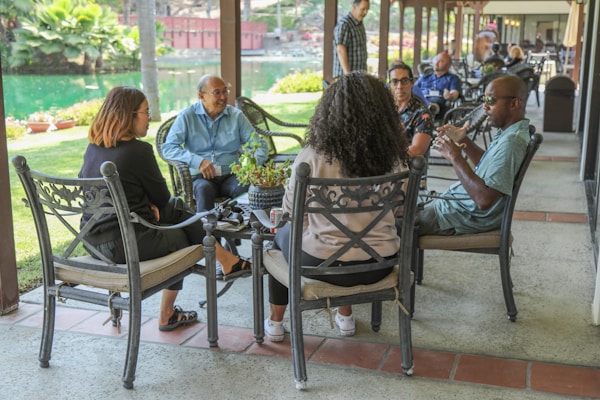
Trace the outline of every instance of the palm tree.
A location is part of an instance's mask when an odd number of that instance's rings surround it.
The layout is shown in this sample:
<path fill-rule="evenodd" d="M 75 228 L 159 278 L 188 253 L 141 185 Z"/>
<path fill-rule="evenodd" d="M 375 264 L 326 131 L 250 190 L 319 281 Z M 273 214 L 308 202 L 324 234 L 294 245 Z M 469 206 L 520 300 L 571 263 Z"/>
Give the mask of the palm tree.
<path fill-rule="evenodd" d="M 242 19 L 244 21 L 248 21 L 249 19 L 251 8 L 251 0 L 244 0 L 244 5 Z"/>
<path fill-rule="evenodd" d="M 154 1 L 137 1 L 138 24 L 141 54 L 141 66 L 143 90 L 147 98 L 151 112 L 151 117 L 153 121 L 161 121 L 158 82 L 158 70 L 156 60 L 156 10 Z"/>

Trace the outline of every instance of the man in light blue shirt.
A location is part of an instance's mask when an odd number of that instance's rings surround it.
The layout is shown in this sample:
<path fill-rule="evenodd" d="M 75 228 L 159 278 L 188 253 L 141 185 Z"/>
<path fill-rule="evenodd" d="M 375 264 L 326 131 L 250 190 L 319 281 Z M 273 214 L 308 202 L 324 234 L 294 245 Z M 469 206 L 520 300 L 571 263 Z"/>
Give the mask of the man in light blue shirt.
<path fill-rule="evenodd" d="M 227 103 L 230 90 L 221 77 L 209 74 L 201 77 L 198 83 L 198 96 L 200 100 L 179 113 L 170 130 L 163 147 L 163 153 L 166 159 L 184 162 L 189 166 L 193 181 L 194 197 L 196 201 L 197 212 L 213 209 L 216 197 L 235 197 L 245 192 L 248 187 L 240 185 L 237 179 L 230 171 L 230 164 L 239 161 L 239 154 L 243 145 L 251 141 L 254 129 L 240 110 Z M 256 153 L 257 163 L 262 164 L 267 160 L 268 150 L 266 142 L 256 135 L 261 145 Z"/>
<path fill-rule="evenodd" d="M 490 123 L 499 129 L 488 149 L 484 151 L 466 136 L 466 126 L 459 128 L 448 124 L 438 128 L 440 133 L 432 145 L 443 157 L 451 162 L 459 181 L 442 193 L 443 199 L 435 199 L 419 213 L 419 235 L 456 235 L 491 231 L 500 227 L 506 198 L 512 191 L 515 176 L 524 159 L 530 138 L 529 131 L 529 120 L 525 118 L 525 112 L 527 97 L 527 88 L 523 80 L 516 76 L 505 76 L 494 80 L 487 86 L 484 98 L 484 107 Z M 462 155 L 463 151 L 476 168 L 472 168 Z"/>

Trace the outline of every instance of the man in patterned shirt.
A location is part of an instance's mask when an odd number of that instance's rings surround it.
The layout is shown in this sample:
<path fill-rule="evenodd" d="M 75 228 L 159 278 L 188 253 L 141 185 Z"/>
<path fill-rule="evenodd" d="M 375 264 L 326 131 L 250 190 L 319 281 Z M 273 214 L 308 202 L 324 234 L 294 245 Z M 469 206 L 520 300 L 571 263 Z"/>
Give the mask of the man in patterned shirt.
<path fill-rule="evenodd" d="M 334 61 L 333 78 L 355 71 L 367 71 L 367 51 L 366 32 L 362 21 L 369 11 L 370 5 L 369 0 L 353 0 L 352 10 L 345 16 L 339 20 L 334 30 Z"/>
<path fill-rule="evenodd" d="M 406 133 L 409 143 L 408 154 L 412 157 L 416 155 L 424 155 L 428 149 L 433 137 L 434 127 L 433 118 L 428 108 L 422 100 L 413 93 L 414 80 L 412 69 L 407 65 L 402 62 L 395 61 L 388 71 L 388 77 L 390 86 L 402 125 Z"/>

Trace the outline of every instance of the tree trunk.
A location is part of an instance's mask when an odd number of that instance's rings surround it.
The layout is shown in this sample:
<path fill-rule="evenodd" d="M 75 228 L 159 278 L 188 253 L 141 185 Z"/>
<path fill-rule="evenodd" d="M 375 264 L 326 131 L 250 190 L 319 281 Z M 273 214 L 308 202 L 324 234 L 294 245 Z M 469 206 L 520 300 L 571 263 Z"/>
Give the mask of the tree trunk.
<path fill-rule="evenodd" d="M 156 14 L 154 1 L 147 1 L 143 0 L 137 2 L 138 23 L 140 38 L 141 62 L 141 66 L 143 90 L 147 98 L 151 112 L 150 118 L 154 121 L 161 121 L 158 85 L 158 72 L 156 60 Z"/>
<path fill-rule="evenodd" d="M 248 21 L 249 19 L 251 8 L 251 0 L 244 0 L 244 5 L 242 21 Z"/>
<path fill-rule="evenodd" d="M 212 4 L 212 0 L 208 0 L 207 2 L 206 17 L 210 19 L 211 17 Z"/>
<path fill-rule="evenodd" d="M 92 61 L 93 61 L 88 55 L 87 53 L 84 53 L 84 58 L 82 68 L 82 73 L 86 75 L 89 75 L 93 73 Z M 66 63 L 66 58 L 65 61 Z"/>
<path fill-rule="evenodd" d="M 123 0 L 123 25 L 128 26 L 129 26 L 130 22 L 130 17 L 131 1 L 129 0 Z"/>
<path fill-rule="evenodd" d="M 166 16 L 170 13 L 167 12 L 169 6 L 168 5 L 168 1 L 166 0 L 156 0 L 156 15 L 159 16 Z"/>

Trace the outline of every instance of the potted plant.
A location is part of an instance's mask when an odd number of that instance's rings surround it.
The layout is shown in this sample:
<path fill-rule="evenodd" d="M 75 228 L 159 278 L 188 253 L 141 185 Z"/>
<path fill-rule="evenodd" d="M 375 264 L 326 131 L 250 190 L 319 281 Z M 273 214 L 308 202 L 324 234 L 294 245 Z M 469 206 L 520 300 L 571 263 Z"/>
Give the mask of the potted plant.
<path fill-rule="evenodd" d="M 46 132 L 51 127 L 53 118 L 49 113 L 39 111 L 29 115 L 26 122 L 29 128 L 31 133 Z"/>
<path fill-rule="evenodd" d="M 230 165 L 231 171 L 237 178 L 241 185 L 249 185 L 248 194 L 249 205 L 253 209 L 267 209 L 275 207 L 281 207 L 284 191 L 284 184 L 291 174 L 291 158 L 282 163 L 274 163 L 273 160 L 269 160 L 263 165 L 259 165 L 256 159 L 255 154 L 260 147 L 260 143 L 253 138 L 251 141 L 244 146 L 244 151 L 240 156 L 239 163 L 234 163 Z"/>
<path fill-rule="evenodd" d="M 65 129 L 74 127 L 76 125 L 77 121 L 75 113 L 72 107 L 68 107 L 70 108 L 62 109 L 58 110 L 55 114 L 55 118 L 54 123 L 57 129 Z"/>

